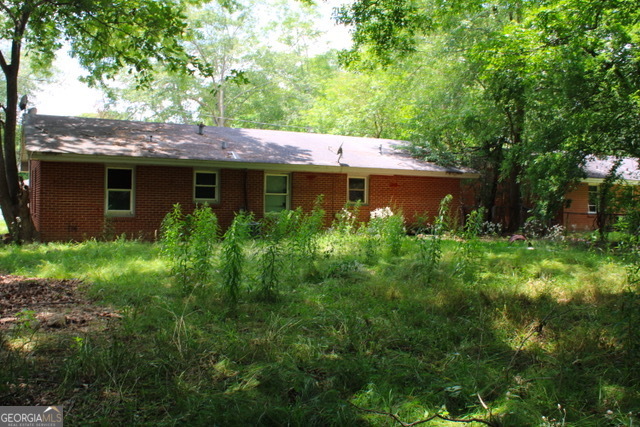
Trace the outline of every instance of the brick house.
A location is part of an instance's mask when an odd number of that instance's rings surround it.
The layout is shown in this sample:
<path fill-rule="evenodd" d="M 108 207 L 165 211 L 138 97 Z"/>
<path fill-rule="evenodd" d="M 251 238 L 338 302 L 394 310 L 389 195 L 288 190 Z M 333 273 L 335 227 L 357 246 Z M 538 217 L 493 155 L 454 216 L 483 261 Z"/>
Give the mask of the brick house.
<path fill-rule="evenodd" d="M 440 201 L 447 194 L 453 194 L 455 205 L 460 203 L 461 179 L 478 177 L 473 171 L 443 167 L 414 159 L 401 150 L 401 141 L 266 130 L 228 128 L 40 115 L 32 111 L 24 119 L 23 164 L 29 165 L 31 214 L 42 241 L 75 240 L 121 234 L 148 239 L 155 237 L 163 219 L 175 203 L 180 203 L 187 213 L 200 203 L 209 203 L 224 228 L 229 225 L 235 213 L 241 210 L 252 211 L 258 219 L 267 212 L 300 207 L 310 211 L 317 196 L 323 194 L 327 225 L 348 202 L 361 201 L 361 219 L 365 220 L 373 209 L 389 206 L 401 208 L 408 223 L 427 213 L 433 218 Z"/>
<path fill-rule="evenodd" d="M 586 159 L 584 170 L 586 177 L 571 191 L 565 195 L 566 204 L 561 213 L 562 223 L 569 231 L 576 231 L 593 230 L 598 228 L 596 223 L 597 215 L 597 203 L 600 186 L 614 165 L 616 159 L 612 157 L 601 159 L 591 156 Z M 637 159 L 625 158 L 619 166 L 617 172 L 624 185 L 640 185 L 640 171 Z"/>

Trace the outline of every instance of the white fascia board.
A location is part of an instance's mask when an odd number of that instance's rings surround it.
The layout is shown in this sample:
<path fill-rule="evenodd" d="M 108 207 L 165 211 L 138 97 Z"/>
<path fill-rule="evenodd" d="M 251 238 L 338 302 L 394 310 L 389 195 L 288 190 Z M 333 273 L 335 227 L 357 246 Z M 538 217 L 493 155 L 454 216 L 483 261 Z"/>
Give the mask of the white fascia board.
<path fill-rule="evenodd" d="M 603 183 L 605 179 L 601 178 L 586 178 L 580 181 L 580 182 L 592 185 L 599 185 Z M 625 179 L 621 180 L 624 181 L 624 185 L 640 185 L 640 181 L 634 180 L 623 180 Z M 617 180 L 616 183 L 618 182 Z"/>
<path fill-rule="evenodd" d="M 456 173 L 440 171 L 426 171 L 420 170 L 361 168 L 342 166 L 310 165 L 263 163 L 253 163 L 234 161 L 221 161 L 163 158 L 151 158 L 104 156 L 71 154 L 50 152 L 30 152 L 30 159 L 34 160 L 81 163 L 102 163 L 107 164 L 165 166 L 184 167 L 201 167 L 223 169 L 239 169 L 262 170 L 289 172 L 304 172 L 356 174 L 361 176 L 376 175 L 418 176 L 427 177 L 442 177 L 464 179 L 474 179 L 480 176 L 476 173 Z"/>

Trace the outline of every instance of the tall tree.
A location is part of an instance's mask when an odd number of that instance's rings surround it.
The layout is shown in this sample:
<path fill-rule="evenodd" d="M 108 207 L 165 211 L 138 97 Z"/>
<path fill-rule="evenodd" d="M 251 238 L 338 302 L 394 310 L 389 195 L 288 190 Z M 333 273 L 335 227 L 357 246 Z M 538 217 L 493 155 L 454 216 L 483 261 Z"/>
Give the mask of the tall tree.
<path fill-rule="evenodd" d="M 184 3 L 180 0 L 159 2 L 152 0 L 78 0 L 61 1 L 41 0 L 2 0 L 0 4 L 0 39 L 7 43 L 0 50 L 0 65 L 5 79 L 6 99 L 3 106 L 4 118 L 2 125 L 2 149 L 0 153 L 0 208 L 11 233 L 17 241 L 32 240 L 35 231 L 29 214 L 27 190 L 19 181 L 16 152 L 16 139 L 18 115 L 18 79 L 23 51 L 27 51 L 41 67 L 49 67 L 62 42 L 67 41 L 71 47 L 71 52 L 89 72 L 88 83 L 95 84 L 103 79 L 112 77 L 118 70 L 125 68 L 135 75 L 140 84 L 148 83 L 148 71 L 155 62 L 169 63 L 176 69 L 187 62 L 178 40 L 185 28 Z"/>
<path fill-rule="evenodd" d="M 372 72 L 352 72 L 342 71 L 326 81 L 310 108 L 302 112 L 299 121 L 312 128 L 315 132 L 383 138 L 403 139 L 407 137 L 407 120 L 417 114 L 414 108 L 415 102 L 412 98 L 413 93 L 411 89 L 415 75 L 414 70 L 407 70 L 394 66 L 391 70 Z"/>
<path fill-rule="evenodd" d="M 441 105 L 445 105 L 451 97 L 467 101 L 442 114 L 445 120 L 453 120 L 443 126 L 436 121 L 424 122 L 425 132 L 431 139 L 424 145 L 440 144 L 447 148 L 461 144 L 482 156 L 491 170 L 499 171 L 503 187 L 508 189 L 508 227 L 515 230 L 521 223 L 522 203 L 526 189 L 530 198 L 543 199 L 537 214 L 548 220 L 557 209 L 565 190 L 579 178 L 579 165 L 589 153 L 637 155 L 639 138 L 638 101 L 640 75 L 638 68 L 640 2 L 612 0 L 556 0 L 544 1 L 492 0 L 460 0 L 382 1 L 357 0 L 338 14 L 340 21 L 355 26 L 356 50 L 346 53 L 345 59 L 380 64 L 395 63 L 401 55 L 417 57 L 436 39 L 444 39 L 442 55 L 465 68 L 465 73 L 447 76 L 452 88 L 459 87 L 454 79 L 462 79 L 465 91 L 450 90 L 442 92 Z M 483 128 L 474 125 L 482 120 L 489 124 Z M 469 94 L 473 95 L 475 101 L 469 104 Z M 540 175 L 554 178 L 539 180 Z"/>
<path fill-rule="evenodd" d="M 146 90 L 140 91 L 125 81 L 124 89 L 115 89 L 114 96 L 118 101 L 110 107 L 116 111 L 124 111 L 127 118 L 146 119 L 180 122 L 199 122 L 221 126 L 235 126 L 256 127 L 268 122 L 286 125 L 293 122 L 299 109 L 303 109 L 314 90 L 318 76 L 328 77 L 336 63 L 331 54 L 319 55 L 310 51 L 310 46 L 319 36 L 312 19 L 318 15 L 311 5 L 293 4 L 282 1 L 243 0 L 224 5 L 212 3 L 189 10 L 189 38 L 182 41 L 184 48 L 194 59 L 194 73 L 186 76 L 156 66 L 156 83 Z"/>

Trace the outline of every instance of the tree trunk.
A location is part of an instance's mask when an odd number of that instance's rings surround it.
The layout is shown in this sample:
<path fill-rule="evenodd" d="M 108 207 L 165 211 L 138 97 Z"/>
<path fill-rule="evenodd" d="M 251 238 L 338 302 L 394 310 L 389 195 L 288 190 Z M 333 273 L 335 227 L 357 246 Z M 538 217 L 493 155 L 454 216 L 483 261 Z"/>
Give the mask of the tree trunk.
<path fill-rule="evenodd" d="M 518 182 L 518 177 L 520 173 L 520 167 L 513 166 L 507 184 L 509 187 L 509 191 L 508 210 L 509 218 L 507 226 L 507 231 L 511 233 L 516 232 L 522 225 L 522 198 L 520 185 Z"/>
<path fill-rule="evenodd" d="M 507 231 L 511 233 L 516 232 L 523 225 L 522 210 L 523 204 L 521 186 L 518 180 L 522 172 L 521 160 L 516 156 L 515 159 L 513 151 L 511 155 L 509 175 L 507 180 L 509 200 L 507 209 L 509 216 L 507 227 Z M 517 147 L 522 144 L 525 114 L 522 98 L 517 95 L 514 99 L 515 106 L 511 109 L 507 108 L 506 112 L 510 128 L 510 139 L 513 147 Z"/>
<path fill-rule="evenodd" d="M 217 126 L 221 127 L 225 127 L 225 115 L 224 92 L 224 88 L 221 84 L 218 90 L 217 95 L 218 113 L 218 117 L 216 118 L 216 122 Z"/>
<path fill-rule="evenodd" d="M 29 194 L 28 189 L 21 181 L 18 171 L 18 159 L 16 155 L 18 92 L 18 77 L 21 49 L 20 38 L 15 39 L 12 43 L 11 52 L 11 63 L 7 64 L 3 56 L 0 61 L 5 78 L 6 88 L 5 122 L 3 127 L 4 131 L 0 138 L 2 145 L 0 152 L 0 207 L 7 226 L 15 242 L 28 242 L 33 241 L 35 234 L 35 228 L 31 218 L 29 206 Z"/>

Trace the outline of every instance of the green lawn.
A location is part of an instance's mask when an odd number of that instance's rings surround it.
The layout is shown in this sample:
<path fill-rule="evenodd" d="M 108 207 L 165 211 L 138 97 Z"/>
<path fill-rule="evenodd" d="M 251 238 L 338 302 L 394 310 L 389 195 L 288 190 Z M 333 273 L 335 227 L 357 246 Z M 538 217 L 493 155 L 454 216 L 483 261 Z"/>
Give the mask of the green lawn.
<path fill-rule="evenodd" d="M 34 387 L 8 387 L 16 383 L 35 384 L 44 396 L 43 404 L 65 404 L 65 421 L 70 424 L 227 425 L 400 425 L 389 416 L 370 411 L 393 414 L 406 423 L 436 415 L 459 420 L 480 419 L 489 425 L 518 426 L 541 425 L 612 426 L 637 424 L 640 407 L 640 341 L 636 327 L 640 318 L 640 301 L 632 274 L 635 256 L 548 242 L 534 242 L 535 249 L 507 244 L 504 239 L 480 240 L 443 239 L 438 260 L 430 266 L 419 237 L 397 237 L 400 247 L 371 235 L 355 236 L 336 233 L 319 236 L 309 253 L 281 239 L 272 258 L 265 242 L 247 240 L 242 247 L 244 262 L 239 284 L 239 300 L 234 304 L 225 293 L 225 251 L 218 242 L 211 252 L 213 274 L 205 286 L 185 287 L 170 259 L 161 255 L 159 245 L 128 241 L 9 246 L 0 251 L 0 269 L 7 273 L 54 278 L 81 278 L 95 302 L 117 307 L 125 316 L 106 331 L 88 332 L 43 331 L 25 327 L 3 332 L 0 402 L 13 405 L 32 401 Z M 269 270 L 273 298 L 266 300 L 262 291 Z M 460 425 L 437 418 L 428 425 Z M 267 269 L 269 261 L 278 269 Z"/>

